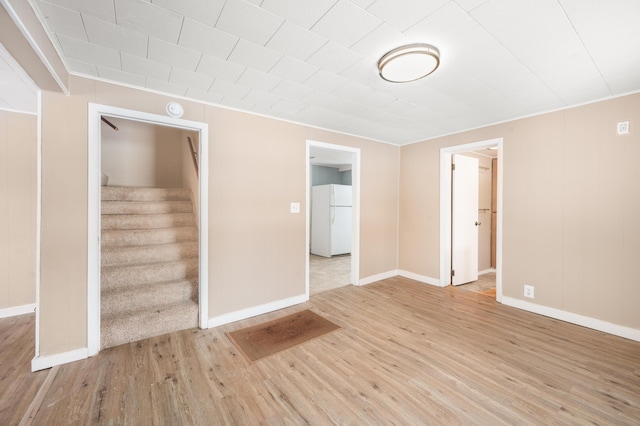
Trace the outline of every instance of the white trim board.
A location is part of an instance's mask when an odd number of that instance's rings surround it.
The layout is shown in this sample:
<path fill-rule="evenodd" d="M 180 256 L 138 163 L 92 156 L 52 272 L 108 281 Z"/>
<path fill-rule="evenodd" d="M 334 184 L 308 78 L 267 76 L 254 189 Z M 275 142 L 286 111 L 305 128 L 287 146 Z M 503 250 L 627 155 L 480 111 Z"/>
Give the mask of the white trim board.
<path fill-rule="evenodd" d="M 34 313 L 36 309 L 36 303 L 32 303 L 30 304 L 16 306 L 5 308 L 0 309 L 0 319 L 5 318 L 17 316 L 21 315 Z"/>
<path fill-rule="evenodd" d="M 443 287 L 440 280 L 438 279 L 426 276 L 403 270 L 399 270 L 397 275 L 427 284 L 439 287 Z"/>
<path fill-rule="evenodd" d="M 208 124 L 204 123 L 104 105 L 88 103 L 88 128 L 89 132 L 88 155 L 88 235 L 87 304 L 87 352 L 89 357 L 98 353 L 100 349 L 100 195 L 101 166 L 100 155 L 101 122 L 100 117 L 104 115 L 152 124 L 172 127 L 199 132 L 199 200 L 200 204 L 198 221 L 199 225 L 199 328 L 207 328 L 209 323 L 208 312 L 208 208 L 208 180 L 209 176 L 208 137 Z"/>
<path fill-rule="evenodd" d="M 308 301 L 308 296 L 304 294 L 301 295 L 264 304 L 249 308 L 247 308 L 210 318 L 208 322 L 208 327 L 210 328 L 219 326 L 246 319 L 303 303 Z"/>
<path fill-rule="evenodd" d="M 88 353 L 87 348 L 78 349 L 47 356 L 38 356 L 33 359 L 31 363 L 31 371 L 33 372 L 50 368 L 55 366 L 72 362 L 88 358 Z"/>
<path fill-rule="evenodd" d="M 375 282 L 394 277 L 399 275 L 397 270 L 393 270 L 384 272 L 360 279 L 357 285 L 362 286 L 367 285 Z"/>
<path fill-rule="evenodd" d="M 640 342 L 640 329 L 633 328 L 616 324 L 586 316 L 550 307 L 541 305 L 510 297 L 503 296 L 502 301 L 503 304 L 537 314 L 596 330 L 632 340 Z"/>

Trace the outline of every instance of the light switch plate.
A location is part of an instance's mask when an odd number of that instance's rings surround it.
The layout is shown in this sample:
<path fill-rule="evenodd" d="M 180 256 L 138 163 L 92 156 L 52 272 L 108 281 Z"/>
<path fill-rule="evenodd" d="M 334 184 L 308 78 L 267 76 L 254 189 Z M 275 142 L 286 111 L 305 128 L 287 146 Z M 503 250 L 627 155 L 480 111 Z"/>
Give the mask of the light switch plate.
<path fill-rule="evenodd" d="M 618 122 L 617 125 L 617 131 L 618 135 L 627 134 L 629 134 L 629 121 L 626 121 L 622 122 Z"/>
<path fill-rule="evenodd" d="M 300 213 L 300 203 L 298 202 L 291 202 L 290 207 L 290 212 L 293 213 Z"/>

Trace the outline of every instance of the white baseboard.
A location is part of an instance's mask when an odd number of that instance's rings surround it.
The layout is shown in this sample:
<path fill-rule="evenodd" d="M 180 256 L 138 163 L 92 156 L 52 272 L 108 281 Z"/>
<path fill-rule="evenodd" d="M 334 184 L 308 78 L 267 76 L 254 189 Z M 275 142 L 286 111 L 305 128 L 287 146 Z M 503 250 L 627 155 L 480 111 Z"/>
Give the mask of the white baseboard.
<path fill-rule="evenodd" d="M 360 279 L 358 283 L 359 286 L 362 286 L 385 279 L 394 277 L 398 275 L 398 271 L 396 270 L 393 270 L 377 274 L 367 277 Z"/>
<path fill-rule="evenodd" d="M 32 359 L 31 366 L 32 373 L 33 372 L 49 368 L 54 366 L 68 363 L 88 358 L 88 348 L 82 348 L 71 351 L 56 354 L 47 356 L 38 356 Z"/>
<path fill-rule="evenodd" d="M 414 280 L 431 285 L 441 287 L 440 280 L 438 279 L 413 273 L 408 271 L 403 270 L 399 270 L 398 273 L 401 276 Z"/>
<path fill-rule="evenodd" d="M 490 268 L 478 272 L 478 275 L 483 275 L 489 273 L 496 272 L 496 269 L 492 268 Z"/>
<path fill-rule="evenodd" d="M 34 313 L 37 304 L 33 303 L 29 304 L 0 309 L 0 319 L 27 314 Z"/>
<path fill-rule="evenodd" d="M 640 329 L 633 328 L 616 324 L 586 316 L 554 308 L 541 305 L 510 297 L 503 296 L 501 303 L 514 307 L 538 314 L 607 333 L 636 341 L 640 341 Z"/>
<path fill-rule="evenodd" d="M 305 295 L 301 295 L 272 302 L 254 307 L 248 308 L 214 317 L 209 319 L 208 324 L 209 328 L 218 326 L 249 318 L 282 309 L 302 303 L 307 302 L 309 298 Z"/>

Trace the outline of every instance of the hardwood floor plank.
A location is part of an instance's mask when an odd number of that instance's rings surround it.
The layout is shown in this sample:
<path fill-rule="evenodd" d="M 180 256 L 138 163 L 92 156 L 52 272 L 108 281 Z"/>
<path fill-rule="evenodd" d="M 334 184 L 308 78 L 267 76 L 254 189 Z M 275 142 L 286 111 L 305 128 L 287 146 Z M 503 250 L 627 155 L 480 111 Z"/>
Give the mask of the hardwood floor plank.
<path fill-rule="evenodd" d="M 49 372 L 27 373 L 32 352 L 33 318 L 20 322 L 0 320 L 0 341 L 4 342 L 0 354 L 0 424 L 16 424 L 26 413 L 34 425 L 60 424 L 253 424 L 276 425 L 320 424 L 601 424 L 632 425 L 640 422 L 640 343 L 500 305 L 488 297 L 454 288 L 435 288 L 399 276 L 362 287 L 345 287 L 314 295 L 308 303 L 208 330 L 186 330 L 104 350 L 95 357 L 57 367 L 57 374 L 50 375 L 50 387 L 42 386 Z M 290 314 L 308 308 L 343 327 L 339 330 L 250 364 L 238 352 L 224 333 Z"/>

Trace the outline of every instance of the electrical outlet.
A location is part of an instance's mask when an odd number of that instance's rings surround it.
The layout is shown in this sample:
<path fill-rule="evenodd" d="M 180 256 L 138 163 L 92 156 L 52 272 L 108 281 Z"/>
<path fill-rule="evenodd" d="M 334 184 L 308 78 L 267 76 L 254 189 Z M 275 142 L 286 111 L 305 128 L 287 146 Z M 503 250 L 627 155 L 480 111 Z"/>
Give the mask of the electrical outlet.
<path fill-rule="evenodd" d="M 524 296 L 528 298 L 534 298 L 534 286 L 528 285 L 524 285 Z"/>

